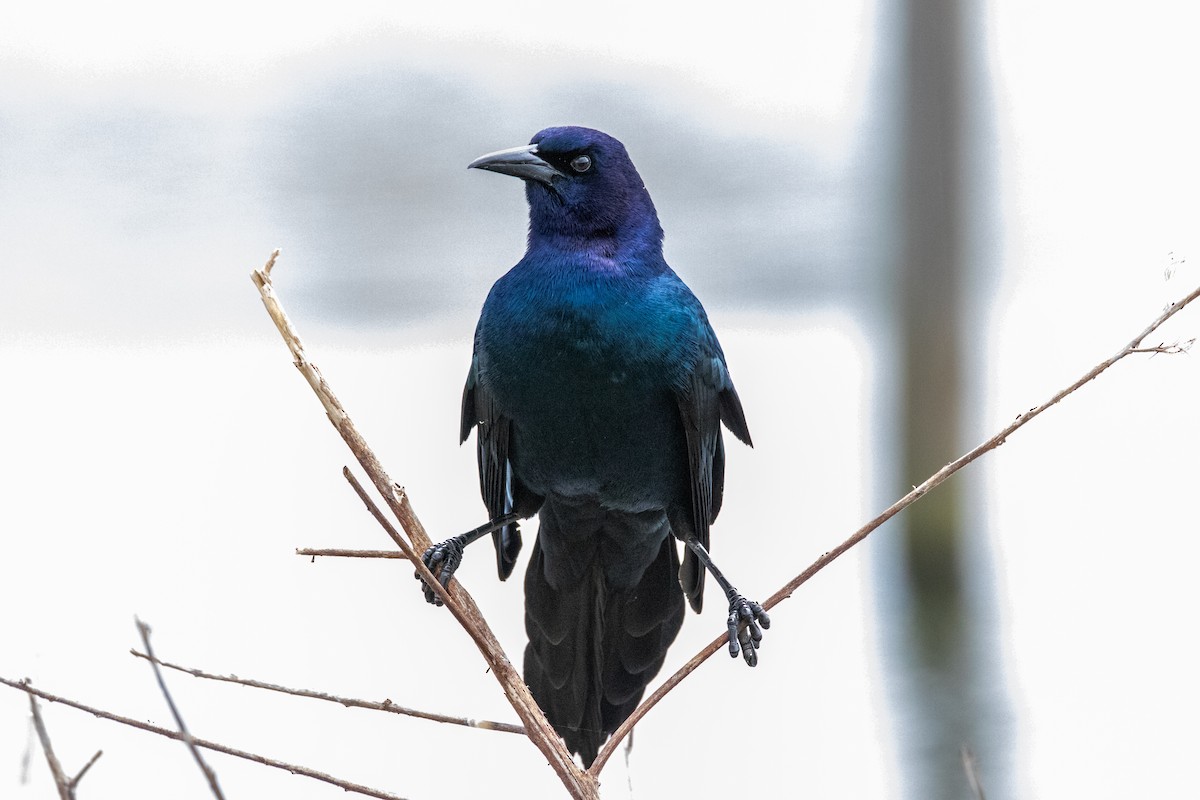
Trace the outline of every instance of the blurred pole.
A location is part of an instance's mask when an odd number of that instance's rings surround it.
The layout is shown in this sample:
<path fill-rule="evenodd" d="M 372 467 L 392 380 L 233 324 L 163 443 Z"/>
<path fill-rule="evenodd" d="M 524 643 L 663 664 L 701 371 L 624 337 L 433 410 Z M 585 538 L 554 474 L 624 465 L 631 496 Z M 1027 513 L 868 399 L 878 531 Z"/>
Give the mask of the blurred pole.
<path fill-rule="evenodd" d="M 963 121 L 960 7 L 956 0 L 902 0 L 907 21 L 903 46 L 904 84 L 901 196 L 903 247 L 899 281 L 902 334 L 902 473 L 905 484 L 916 484 L 958 455 L 961 445 L 962 349 L 959 313 L 963 305 L 963 240 L 962 133 Z M 961 482 L 950 482 L 907 512 L 906 567 L 914 597 L 940 605 L 957 605 L 960 595 L 960 533 L 962 526 Z"/>
<path fill-rule="evenodd" d="M 903 235 L 897 284 L 900 327 L 900 474 L 905 491 L 958 455 L 963 443 L 964 349 L 961 314 L 964 304 L 966 235 L 965 132 L 964 6 L 956 0 L 898 0 L 901 101 L 901 132 L 898 221 Z M 971 701 L 973 673 L 963 571 L 964 481 L 952 480 L 906 511 L 902 575 L 908 587 L 907 652 L 910 691 L 902 717 L 900 750 L 911 798 L 965 798 L 967 786 L 960 762 L 960 746 L 977 738 L 979 718 Z"/>

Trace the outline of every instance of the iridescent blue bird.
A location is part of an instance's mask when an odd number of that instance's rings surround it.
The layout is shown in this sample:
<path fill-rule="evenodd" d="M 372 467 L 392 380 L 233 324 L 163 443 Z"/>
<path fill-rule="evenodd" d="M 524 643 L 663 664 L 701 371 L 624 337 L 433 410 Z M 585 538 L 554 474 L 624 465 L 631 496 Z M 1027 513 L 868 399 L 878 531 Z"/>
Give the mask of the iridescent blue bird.
<path fill-rule="evenodd" d="M 540 525 L 525 578 L 525 681 L 568 747 L 590 766 L 603 742 L 635 708 L 683 623 L 684 599 L 699 613 L 706 568 L 726 593 L 729 649 L 753 667 L 768 616 L 758 604 L 744 598 L 716 568 L 709 555 L 710 528 L 721 506 L 725 468 L 721 423 L 748 446 L 751 437 L 719 343 L 700 302 L 663 260 L 663 233 L 651 198 L 621 142 L 599 131 L 577 127 L 554 127 L 534 135 L 531 144 L 485 155 L 468 166 L 523 178 L 530 212 L 527 252 L 520 262 L 494 284 L 481 313 L 462 404 L 461 440 L 475 428 L 481 489 L 491 523 L 430 548 L 424 560 L 445 585 L 460 563 L 464 546 L 491 531 L 501 580 L 511 575 L 521 544 L 517 520 L 539 514 Z M 675 540 L 685 543 L 681 564 Z"/>

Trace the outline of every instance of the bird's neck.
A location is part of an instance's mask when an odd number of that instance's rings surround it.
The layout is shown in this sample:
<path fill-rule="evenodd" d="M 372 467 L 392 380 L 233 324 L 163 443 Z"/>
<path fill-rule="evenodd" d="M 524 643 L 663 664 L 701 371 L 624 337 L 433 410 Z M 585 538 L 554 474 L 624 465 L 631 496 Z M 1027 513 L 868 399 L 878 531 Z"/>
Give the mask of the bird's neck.
<path fill-rule="evenodd" d="M 573 262 L 618 263 L 657 263 L 663 260 L 661 239 L 654 237 L 635 237 L 598 232 L 584 236 L 567 234 L 560 232 L 539 234 L 531 231 L 526 255 L 536 258 L 547 258 Z"/>
<path fill-rule="evenodd" d="M 550 192 L 528 190 L 530 206 L 528 251 L 531 255 L 556 252 L 569 256 L 574 254 L 626 261 L 662 261 L 663 232 L 651 200 L 644 191 L 603 203 L 573 204 Z"/>

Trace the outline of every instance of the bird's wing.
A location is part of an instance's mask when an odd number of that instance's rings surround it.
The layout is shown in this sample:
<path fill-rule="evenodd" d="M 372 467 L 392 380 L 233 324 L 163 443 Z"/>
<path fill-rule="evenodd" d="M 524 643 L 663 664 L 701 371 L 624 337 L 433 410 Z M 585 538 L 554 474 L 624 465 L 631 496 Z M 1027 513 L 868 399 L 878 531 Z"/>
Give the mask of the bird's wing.
<path fill-rule="evenodd" d="M 729 375 L 720 348 L 708 330 L 710 347 L 705 347 L 682 389 L 676 393 L 687 442 L 692 508 L 693 532 L 706 550 L 710 549 L 709 529 L 721 508 L 724 477 L 724 448 L 720 427 L 722 422 L 741 442 L 753 446 L 740 401 Z M 703 566 L 689 548 L 685 552 L 680 578 L 685 593 L 694 610 L 701 611 L 705 572 Z"/>
<path fill-rule="evenodd" d="M 514 478 L 509 460 L 510 422 L 496 407 L 488 390 L 478 379 L 477 355 L 473 360 L 464 388 L 461 413 L 460 443 L 466 441 L 472 429 L 477 427 L 477 455 L 481 494 L 490 519 L 495 519 L 514 510 Z M 494 531 L 492 535 L 497 557 L 497 568 L 500 579 L 505 580 L 511 574 L 521 547 L 521 538 L 517 524 L 510 524 Z"/>

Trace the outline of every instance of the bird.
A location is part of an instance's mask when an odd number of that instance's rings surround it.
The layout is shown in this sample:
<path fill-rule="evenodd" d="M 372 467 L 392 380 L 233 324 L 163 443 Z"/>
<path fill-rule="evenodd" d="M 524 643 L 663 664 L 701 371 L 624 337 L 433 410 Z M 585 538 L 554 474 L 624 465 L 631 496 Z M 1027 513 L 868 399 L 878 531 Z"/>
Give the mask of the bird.
<path fill-rule="evenodd" d="M 495 282 L 482 308 L 462 399 L 460 442 L 476 431 L 478 471 L 489 523 L 430 547 L 421 558 L 445 587 L 461 563 L 466 546 L 491 533 L 501 581 L 511 576 L 522 544 L 519 521 L 538 514 L 539 524 L 525 576 L 524 680 L 556 731 L 588 768 L 604 742 L 635 709 L 682 626 L 685 600 L 699 614 L 707 569 L 722 588 L 729 605 L 726 623 L 730 655 L 754 667 L 769 614 L 734 588 L 710 557 L 710 528 L 722 506 L 725 460 L 722 425 L 749 447 L 752 439 L 720 345 L 701 303 L 663 259 L 663 233 L 654 204 L 623 143 L 599 130 L 566 125 L 541 130 L 526 145 L 488 153 L 467 166 L 523 179 L 529 210 L 527 250 L 519 262 Z M 427 584 L 424 597 L 434 605 L 442 602 Z"/>

